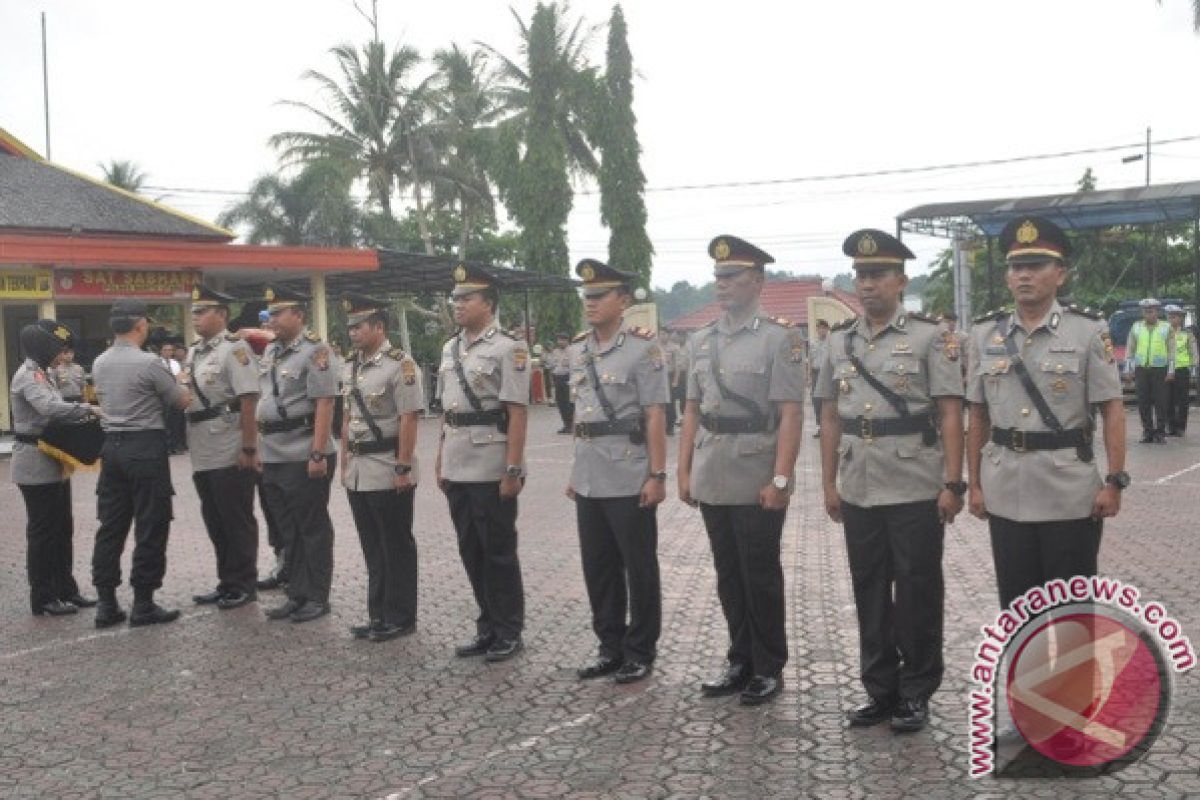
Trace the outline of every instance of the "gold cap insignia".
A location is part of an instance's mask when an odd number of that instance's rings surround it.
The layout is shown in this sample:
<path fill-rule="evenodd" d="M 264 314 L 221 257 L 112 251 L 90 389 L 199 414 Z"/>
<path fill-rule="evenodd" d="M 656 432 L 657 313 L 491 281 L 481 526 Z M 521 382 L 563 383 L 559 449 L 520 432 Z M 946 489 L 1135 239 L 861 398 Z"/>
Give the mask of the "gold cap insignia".
<path fill-rule="evenodd" d="M 201 300 L 201 294 L 200 289 L 197 287 L 192 290 L 191 297 L 193 301 Z"/>
<path fill-rule="evenodd" d="M 594 280 L 596 276 L 594 266 L 587 264 L 580 268 L 580 276 L 586 283 Z"/>
<path fill-rule="evenodd" d="M 70 338 L 70 331 L 65 326 L 59 325 L 54 329 L 54 335 L 61 340 L 66 341 Z"/>
<path fill-rule="evenodd" d="M 731 252 L 731 248 L 726 240 L 722 239 L 715 244 L 714 253 L 716 259 L 721 260 L 728 258 Z"/>
<path fill-rule="evenodd" d="M 265 301 L 271 302 L 275 300 L 275 292 L 269 288 L 265 290 L 264 297 Z"/>
<path fill-rule="evenodd" d="M 344 311 L 349 312 L 351 311 L 353 306 L 349 299 L 344 299 L 341 304 Z"/>
<path fill-rule="evenodd" d="M 1039 236 L 1039 232 L 1036 226 L 1032 222 L 1027 220 L 1019 227 L 1016 233 L 1016 240 L 1022 244 L 1030 244 L 1036 241 Z"/>
<path fill-rule="evenodd" d="M 453 272 L 453 277 L 455 281 L 460 283 L 466 281 L 467 277 L 467 269 L 462 265 L 458 265 Z"/>
<path fill-rule="evenodd" d="M 878 245 L 874 239 L 870 234 L 864 234 L 857 244 L 857 251 L 860 255 L 867 256 L 874 255 L 878 250 Z"/>

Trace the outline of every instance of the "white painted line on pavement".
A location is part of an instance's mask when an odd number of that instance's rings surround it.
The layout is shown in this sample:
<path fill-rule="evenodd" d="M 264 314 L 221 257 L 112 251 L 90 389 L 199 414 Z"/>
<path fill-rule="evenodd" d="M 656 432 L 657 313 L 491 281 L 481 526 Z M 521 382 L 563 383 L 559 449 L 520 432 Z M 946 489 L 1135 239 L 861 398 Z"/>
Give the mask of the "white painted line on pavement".
<path fill-rule="evenodd" d="M 1198 462 L 1184 469 L 1169 475 L 1165 476 L 1154 481 L 1154 485 L 1163 485 L 1175 478 L 1193 471 L 1200 468 L 1200 462 Z"/>
<path fill-rule="evenodd" d="M 60 647 L 79 644 L 99 639 L 130 634 L 142 628 L 130 628 L 126 622 L 109 630 L 105 630 L 71 639 L 54 641 L 41 645 L 8 653 L 0 653 L 0 661 L 12 660 L 29 655 L 35 654 Z M 215 613 L 215 610 L 205 610 L 182 615 L 175 624 Z M 145 626 L 151 628 L 157 626 Z"/>

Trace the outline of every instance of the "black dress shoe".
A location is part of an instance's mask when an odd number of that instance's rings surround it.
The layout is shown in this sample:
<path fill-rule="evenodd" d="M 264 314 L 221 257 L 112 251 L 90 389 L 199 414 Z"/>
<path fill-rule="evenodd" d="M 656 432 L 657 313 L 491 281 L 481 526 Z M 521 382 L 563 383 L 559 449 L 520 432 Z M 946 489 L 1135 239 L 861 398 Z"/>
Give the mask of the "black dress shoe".
<path fill-rule="evenodd" d="M 330 605 L 316 602 L 310 600 L 305 603 L 294 612 L 291 616 L 292 623 L 303 623 L 317 619 L 324 616 L 330 612 Z"/>
<path fill-rule="evenodd" d="M 217 607 L 222 610 L 228 610 L 238 608 L 246 605 L 257 600 L 257 595 L 245 592 L 237 591 L 225 595 L 216 602 Z"/>
<path fill-rule="evenodd" d="M 469 643 L 455 647 L 455 655 L 461 658 L 485 655 L 495 640 L 494 635 L 477 634 Z"/>
<path fill-rule="evenodd" d="M 884 701 L 871 698 L 869 702 L 847 712 L 846 717 L 851 727 L 867 727 L 875 725 L 889 719 L 896 707 L 896 703 L 890 700 Z"/>
<path fill-rule="evenodd" d="M 781 676 L 766 676 L 754 675 L 742 691 L 740 697 L 740 704 L 748 706 L 756 706 L 770 701 L 781 692 L 784 682 Z"/>
<path fill-rule="evenodd" d="M 928 720 L 928 702 L 924 700 L 905 700 L 894 710 L 891 720 L 891 728 L 897 732 L 915 732 L 924 728 Z"/>
<path fill-rule="evenodd" d="M 622 667 L 621 659 L 601 656 L 592 662 L 580 668 L 576 671 L 577 677 L 582 680 L 587 680 L 608 675 L 618 671 Z"/>
<path fill-rule="evenodd" d="M 266 578 L 258 580 L 256 584 L 257 589 L 266 591 L 273 590 L 286 586 L 287 582 L 285 578 L 278 576 L 270 576 Z"/>
<path fill-rule="evenodd" d="M 83 596 L 80 594 L 75 594 L 61 599 L 79 608 L 88 608 L 95 607 L 98 602 L 97 600 Z"/>
<path fill-rule="evenodd" d="M 498 639 L 486 650 L 485 659 L 488 662 L 495 663 L 505 661 L 516 655 L 522 648 L 522 641 L 518 638 L 516 639 Z"/>
<path fill-rule="evenodd" d="M 1154 443 L 1161 444 L 1165 444 L 1166 442 L 1164 434 L 1160 432 L 1156 432 L 1153 439 Z"/>
<path fill-rule="evenodd" d="M 101 601 L 98 605 L 94 620 L 94 624 L 97 629 L 101 629 L 111 627 L 125 622 L 127 618 L 126 612 L 114 603 L 108 603 Z"/>
<path fill-rule="evenodd" d="M 289 599 L 280 606 L 267 610 L 264 615 L 269 619 L 277 621 L 290 618 L 294 613 L 302 607 L 303 603 L 297 600 Z"/>
<path fill-rule="evenodd" d="M 129 619 L 129 627 L 138 627 L 151 625 L 171 623 L 180 617 L 180 610 L 168 610 L 151 602 L 148 606 L 141 606 L 135 605 Z"/>
<path fill-rule="evenodd" d="M 192 598 L 193 602 L 198 605 L 206 605 L 217 604 L 226 594 L 220 589 L 215 589 L 209 592 L 193 595 Z"/>
<path fill-rule="evenodd" d="M 738 693 L 746 686 L 750 679 L 750 673 L 745 665 L 735 663 L 728 666 L 723 674 L 715 679 L 701 684 L 702 694 L 707 697 L 722 697 Z"/>
<path fill-rule="evenodd" d="M 628 684 L 637 682 L 647 677 L 652 671 L 652 664 L 633 661 L 626 661 L 615 674 L 614 678 L 614 682 L 618 684 Z"/>
<path fill-rule="evenodd" d="M 1154 434 L 1148 433 L 1144 434 L 1139 443 L 1154 443 L 1155 439 Z"/>
<path fill-rule="evenodd" d="M 383 627 L 383 622 L 380 620 L 371 620 L 365 625 L 360 625 L 350 626 L 349 630 L 353 638 L 357 640 L 368 640 L 372 631 Z"/>
<path fill-rule="evenodd" d="M 415 631 L 415 623 L 410 623 L 406 625 L 397 625 L 385 623 L 380 627 L 372 630 L 369 635 L 370 642 L 383 642 L 409 635 Z"/>
<path fill-rule="evenodd" d="M 75 614 L 78 610 L 76 606 L 58 599 L 55 599 L 32 608 L 32 614 L 39 616 L 43 615 L 60 616 Z"/>

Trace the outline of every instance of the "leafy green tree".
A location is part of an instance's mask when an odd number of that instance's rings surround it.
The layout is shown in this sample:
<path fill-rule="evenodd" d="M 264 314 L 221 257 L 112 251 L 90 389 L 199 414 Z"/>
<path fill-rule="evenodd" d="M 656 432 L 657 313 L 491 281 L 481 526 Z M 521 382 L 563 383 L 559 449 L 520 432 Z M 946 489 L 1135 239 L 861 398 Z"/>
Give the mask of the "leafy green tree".
<path fill-rule="evenodd" d="M 615 5 L 610 20 L 604 90 L 601 94 L 603 112 L 597 116 L 597 135 L 602 156 L 599 175 L 601 220 L 610 230 L 608 256 L 610 263 L 622 269 L 635 272 L 648 281 L 651 273 L 653 247 L 646 231 L 647 213 L 644 200 L 645 178 L 639 163 L 640 147 L 636 131 L 636 117 L 633 110 L 632 57 L 628 46 L 626 23 L 620 5 Z"/>
<path fill-rule="evenodd" d="M 141 193 L 142 189 L 148 180 L 148 175 L 134 162 L 130 160 L 111 160 L 110 162 L 98 164 L 102 172 L 103 180 L 113 186 L 132 193 Z"/>
<path fill-rule="evenodd" d="M 252 244 L 309 245 L 348 247 L 358 244 L 361 214 L 350 193 L 353 176 L 341 165 L 327 161 L 317 161 L 306 165 L 293 179 L 277 174 L 265 174 L 253 182 L 248 196 L 222 212 L 217 221 L 220 226 L 243 228 L 246 232 L 246 240 Z"/>

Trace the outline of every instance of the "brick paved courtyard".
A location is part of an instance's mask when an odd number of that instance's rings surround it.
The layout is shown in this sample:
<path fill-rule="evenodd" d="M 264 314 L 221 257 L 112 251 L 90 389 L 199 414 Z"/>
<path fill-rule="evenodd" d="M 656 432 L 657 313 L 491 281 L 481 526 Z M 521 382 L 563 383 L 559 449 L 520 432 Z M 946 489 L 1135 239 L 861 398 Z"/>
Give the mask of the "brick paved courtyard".
<path fill-rule="evenodd" d="M 351 641 L 346 627 L 365 616 L 365 572 L 344 493 L 337 491 L 331 504 L 337 533 L 332 616 L 311 624 L 267 623 L 258 604 L 228 612 L 196 608 L 189 596 L 215 584 L 210 545 L 202 528 L 186 455 L 172 458 L 177 507 L 162 602 L 185 610 L 182 621 L 162 628 L 94 630 L 91 610 L 63 620 L 28 616 L 22 500 L 0 464 L 0 796 L 37 798 L 618 797 L 815 797 L 1108 797 L 1200 797 L 1200 689 L 1194 672 L 1177 678 L 1171 719 L 1146 760 L 1112 777 L 1054 781 L 968 780 L 965 748 L 967 671 L 980 629 L 997 611 L 986 525 L 965 515 L 946 532 L 947 676 L 927 731 L 899 738 L 883 727 L 849 731 L 841 711 L 858 699 L 856 631 L 841 532 L 820 510 L 816 442 L 805 433 L 798 494 L 785 527 L 784 562 L 789 584 L 790 660 L 784 696 L 760 710 L 699 697 L 696 684 L 719 667 L 726 643 L 708 547 L 698 512 L 671 498 L 660 511 L 660 555 L 664 584 L 664 630 L 654 676 L 630 687 L 575 680 L 574 670 L 594 652 L 571 507 L 562 494 L 571 451 L 552 410 L 539 408 L 531 416 L 528 485 L 521 499 L 521 554 L 527 590 L 527 650 L 500 666 L 453 659 L 452 646 L 471 634 L 474 611 L 441 495 L 429 479 L 420 485 L 415 512 L 421 575 L 419 632 L 384 644 Z M 1107 526 L 1100 569 L 1161 601 L 1198 643 L 1200 467 L 1200 430 L 1159 447 L 1131 444 L 1130 471 L 1134 477 L 1121 518 Z M 94 475 L 75 478 L 76 574 L 85 585 L 94 528 Z M 431 467 L 437 427 L 427 420 L 420 429 L 422 462 Z M 276 604 L 279 593 L 264 593 L 262 606 Z"/>

